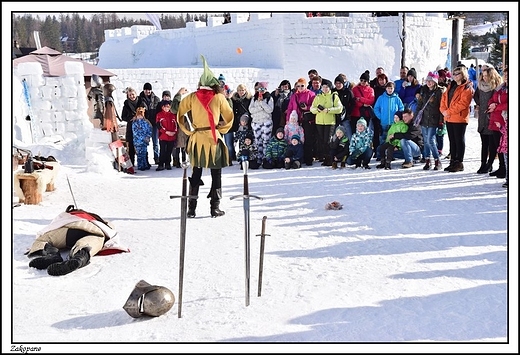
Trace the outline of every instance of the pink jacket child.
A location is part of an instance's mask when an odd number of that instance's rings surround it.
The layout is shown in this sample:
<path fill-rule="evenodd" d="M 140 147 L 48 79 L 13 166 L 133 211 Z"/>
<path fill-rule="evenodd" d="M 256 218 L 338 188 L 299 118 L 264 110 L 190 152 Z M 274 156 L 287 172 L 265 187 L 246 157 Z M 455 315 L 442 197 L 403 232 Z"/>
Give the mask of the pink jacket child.
<path fill-rule="evenodd" d="M 300 137 L 300 141 L 303 145 L 304 141 L 304 131 L 303 127 L 298 124 L 298 114 L 296 110 L 294 110 L 290 113 L 289 120 L 287 123 L 284 128 L 284 135 L 286 140 L 289 144 L 291 143 L 291 139 L 294 135 L 298 135 Z"/>

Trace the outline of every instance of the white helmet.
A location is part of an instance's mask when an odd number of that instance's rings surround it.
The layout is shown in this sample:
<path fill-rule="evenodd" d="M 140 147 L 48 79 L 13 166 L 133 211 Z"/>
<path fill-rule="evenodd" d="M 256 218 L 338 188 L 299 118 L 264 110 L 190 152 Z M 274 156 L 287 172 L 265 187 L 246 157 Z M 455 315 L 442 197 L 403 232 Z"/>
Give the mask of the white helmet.
<path fill-rule="evenodd" d="M 151 285 L 142 279 L 137 284 L 123 307 L 130 316 L 134 318 L 139 318 L 145 315 L 155 317 L 159 316 L 169 311 L 172 307 L 175 301 L 175 298 L 172 292 L 168 289 L 162 286 Z"/>

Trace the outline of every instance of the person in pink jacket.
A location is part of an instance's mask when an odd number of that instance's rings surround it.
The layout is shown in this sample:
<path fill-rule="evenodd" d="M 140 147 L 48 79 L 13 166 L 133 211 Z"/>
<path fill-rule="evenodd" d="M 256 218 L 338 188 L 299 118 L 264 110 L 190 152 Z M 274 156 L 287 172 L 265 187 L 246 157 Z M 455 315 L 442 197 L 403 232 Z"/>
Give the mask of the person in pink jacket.
<path fill-rule="evenodd" d="M 295 92 L 291 97 L 287 110 L 286 120 L 286 124 L 290 122 L 290 116 L 294 109 L 298 115 L 298 124 L 303 127 L 305 137 L 304 146 L 304 161 L 307 166 L 312 166 L 315 157 L 317 152 L 317 135 L 315 119 L 315 115 L 310 110 L 316 94 L 307 88 L 307 82 L 305 78 L 299 78 L 295 86 Z"/>
<path fill-rule="evenodd" d="M 453 69 L 453 79 L 449 84 L 446 90 L 441 97 L 440 110 L 446 124 L 449 140 L 451 157 L 449 166 L 443 171 L 454 172 L 464 171 L 463 163 L 465 151 L 465 134 L 467 126 L 469 122 L 470 112 L 470 106 L 474 92 L 472 84 L 468 77 L 467 67 L 461 66 Z"/>
<path fill-rule="evenodd" d="M 488 102 L 489 124 L 488 128 L 492 131 L 492 137 L 489 150 L 490 157 L 494 157 L 498 150 L 500 143 L 500 139 L 502 134 L 499 127 L 505 124 L 502 112 L 508 110 L 508 71 L 506 67 L 503 76 L 503 82 L 501 86 L 497 87 L 492 97 Z M 496 171 L 489 173 L 490 176 L 495 176 L 498 178 L 506 178 L 506 169 L 505 165 L 504 154 L 498 151 L 499 167 Z M 498 122 L 500 126 L 496 124 Z"/>

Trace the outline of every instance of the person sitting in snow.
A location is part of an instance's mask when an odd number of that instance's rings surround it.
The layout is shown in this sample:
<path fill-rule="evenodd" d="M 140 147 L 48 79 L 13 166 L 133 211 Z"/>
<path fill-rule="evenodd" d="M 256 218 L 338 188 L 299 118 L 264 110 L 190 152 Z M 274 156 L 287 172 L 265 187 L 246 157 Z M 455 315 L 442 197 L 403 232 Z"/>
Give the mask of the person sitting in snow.
<path fill-rule="evenodd" d="M 267 144 L 265 153 L 265 157 L 262 165 L 264 169 L 283 168 L 285 165 L 285 155 L 287 146 L 287 142 L 284 138 L 284 128 L 281 127 L 277 129 L 275 136 L 271 137 Z"/>
<path fill-rule="evenodd" d="M 296 169 L 300 168 L 303 160 L 303 145 L 298 134 L 294 134 L 291 138 L 290 144 L 287 146 L 284 163 L 285 165 L 285 169 Z"/>
<path fill-rule="evenodd" d="M 248 167 L 251 169 L 258 169 L 260 166 L 257 160 L 258 148 L 254 141 L 254 135 L 252 131 L 247 133 L 244 139 L 244 142 L 240 144 L 238 150 L 237 159 L 239 162 L 246 160 L 250 161 Z M 244 170 L 242 164 L 240 163 L 240 170 Z"/>
<path fill-rule="evenodd" d="M 347 129 L 344 125 L 340 125 L 335 129 L 335 134 L 332 138 L 332 141 L 329 143 L 330 151 L 329 153 L 332 159 L 332 169 L 337 169 L 338 162 L 340 163 L 340 167 L 343 168 L 345 167 L 345 162 L 349 155 L 349 139 L 346 133 Z"/>
<path fill-rule="evenodd" d="M 27 253 L 28 257 L 37 257 L 30 261 L 29 266 L 41 270 L 47 269 L 48 274 L 54 276 L 63 276 L 89 264 L 91 257 L 95 255 L 105 255 L 122 252 L 129 252 L 129 249 L 119 246 L 117 234 L 112 224 L 96 214 L 77 209 L 71 204 L 64 212 L 60 213 L 49 225 L 37 233 L 37 237 Z M 68 258 L 65 262 L 60 253 L 61 249 L 70 249 Z"/>

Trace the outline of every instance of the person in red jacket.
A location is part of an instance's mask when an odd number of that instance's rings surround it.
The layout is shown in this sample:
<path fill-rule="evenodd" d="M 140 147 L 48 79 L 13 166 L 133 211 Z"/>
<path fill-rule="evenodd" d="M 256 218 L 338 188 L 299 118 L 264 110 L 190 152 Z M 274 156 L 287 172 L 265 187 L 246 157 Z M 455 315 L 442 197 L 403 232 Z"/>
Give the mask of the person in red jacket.
<path fill-rule="evenodd" d="M 505 67 L 503 74 L 503 84 L 496 89 L 492 97 L 488 102 L 489 122 L 488 128 L 493 132 L 489 150 L 490 159 L 495 156 L 500 145 L 500 141 L 502 134 L 499 127 L 505 124 L 502 114 L 503 111 L 508 111 L 508 71 Z M 498 153 L 499 163 L 499 168 L 495 171 L 488 174 L 491 176 L 495 176 L 498 178 L 506 178 L 506 169 L 504 157 L 504 153 Z"/>
<path fill-rule="evenodd" d="M 445 121 L 449 139 L 451 157 L 449 166 L 444 169 L 444 171 L 453 172 L 464 171 L 463 163 L 465 151 L 465 134 L 467 126 L 469 122 L 470 110 L 470 106 L 474 93 L 473 86 L 468 76 L 467 67 L 456 67 L 453 71 L 453 79 L 448 85 L 447 89 L 443 94 L 441 98 L 440 111 L 443 116 Z"/>
<path fill-rule="evenodd" d="M 157 105 L 162 109 L 156 116 L 157 127 L 159 131 L 159 144 L 160 146 L 159 163 L 156 171 L 161 171 L 165 169 L 170 170 L 172 169 L 171 164 L 171 160 L 177 134 L 178 128 L 176 115 L 170 111 L 171 105 L 171 101 L 167 100 L 163 100 Z"/>
<path fill-rule="evenodd" d="M 368 128 L 370 124 L 371 117 L 368 113 L 368 107 L 375 104 L 375 99 L 374 90 L 369 85 L 370 78 L 370 74 L 367 69 L 365 72 L 361 74 L 359 84 L 354 87 L 352 91 L 354 96 L 354 100 L 355 104 L 351 113 L 351 117 L 350 121 L 351 131 L 356 133 L 357 126 L 357 122 L 360 118 L 364 118 L 367 123 Z"/>

